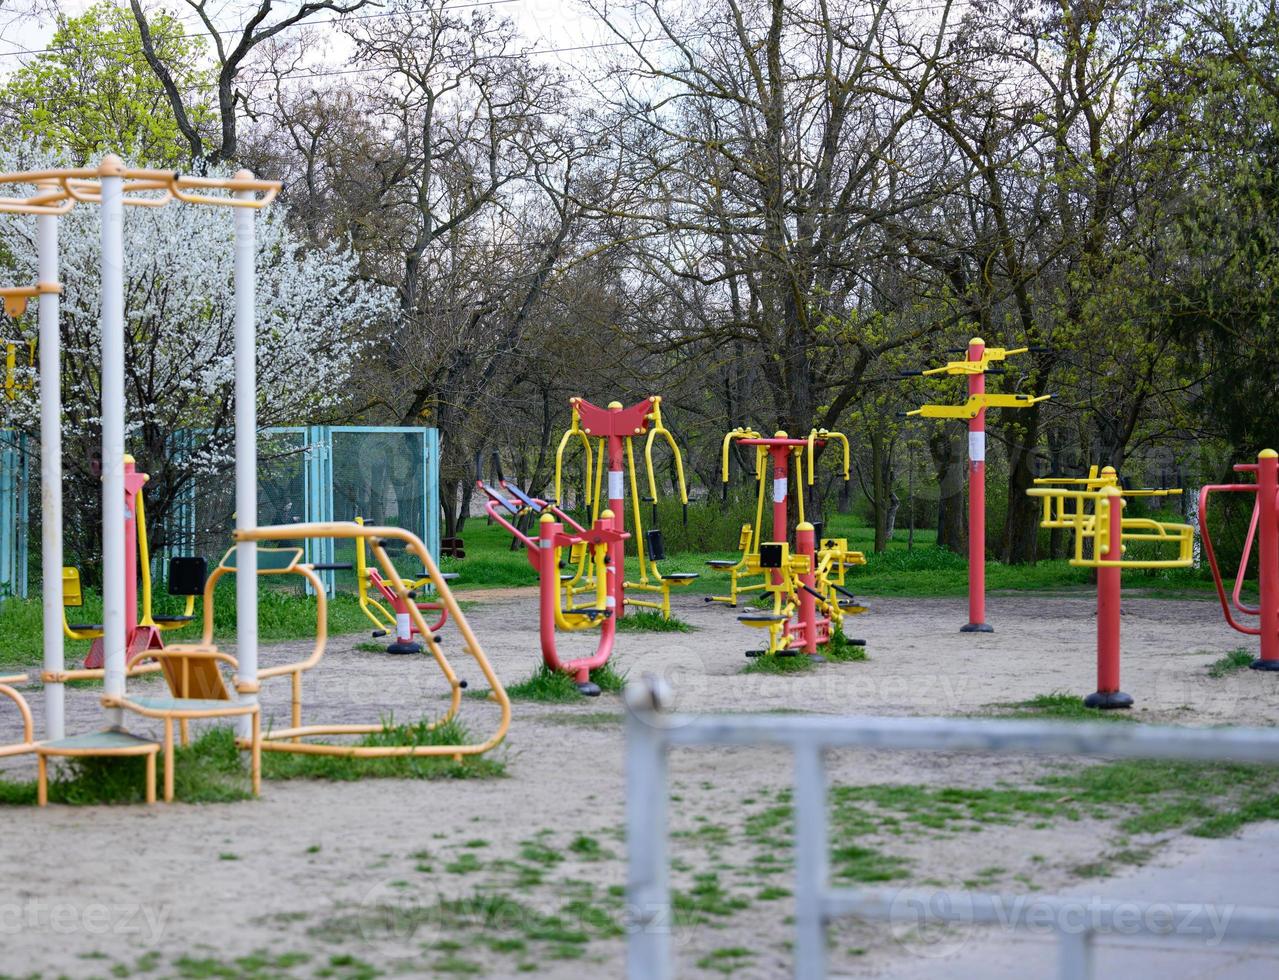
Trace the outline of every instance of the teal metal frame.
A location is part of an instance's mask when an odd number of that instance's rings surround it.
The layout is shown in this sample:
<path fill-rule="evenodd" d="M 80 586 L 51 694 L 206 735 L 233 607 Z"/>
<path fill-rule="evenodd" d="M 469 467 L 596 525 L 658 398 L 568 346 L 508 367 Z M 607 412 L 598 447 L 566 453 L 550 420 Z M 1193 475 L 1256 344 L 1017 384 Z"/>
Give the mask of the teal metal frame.
<path fill-rule="evenodd" d="M 0 434 L 0 599 L 10 596 L 27 598 L 29 590 L 29 557 L 30 493 L 28 439 L 25 434 L 7 430 Z"/>
<path fill-rule="evenodd" d="M 439 478 L 439 433 L 435 428 L 406 426 L 290 426 L 269 428 L 262 431 L 263 437 L 294 436 L 298 438 L 297 448 L 302 454 L 303 513 L 299 516 L 305 522 L 326 522 L 335 520 L 335 491 L 333 449 L 335 435 L 421 435 L 423 492 L 422 537 L 432 557 L 438 560 L 440 543 Z M 175 553 L 193 553 L 196 534 L 196 486 L 191 484 L 172 513 L 177 525 L 173 536 Z M 304 543 L 304 561 L 321 564 L 335 562 L 335 541 L 327 539 L 307 539 Z M 331 570 L 319 573 L 330 595 L 335 591 L 336 575 Z M 175 433 L 174 444 L 180 450 L 189 444 L 189 433 Z"/>
<path fill-rule="evenodd" d="M 264 429 L 262 436 L 298 436 L 303 455 L 304 521 L 311 522 L 334 521 L 333 435 L 421 435 L 422 517 L 422 538 L 434 560 L 440 559 L 440 513 L 439 500 L 440 440 L 437 428 L 404 426 L 299 426 Z M 11 594 L 25 598 L 29 595 L 30 443 L 26 434 L 0 430 L 0 599 Z M 196 510 L 197 490 L 194 481 L 181 493 L 169 516 L 169 554 L 154 556 L 157 574 L 170 554 L 194 554 L 197 528 Z M 334 562 L 334 540 L 306 540 L 304 557 L 308 562 L 329 563 Z M 176 454 L 194 451 L 194 431 L 180 429 L 170 437 L 170 451 Z M 335 573 L 320 573 L 330 594 L 335 589 Z"/>

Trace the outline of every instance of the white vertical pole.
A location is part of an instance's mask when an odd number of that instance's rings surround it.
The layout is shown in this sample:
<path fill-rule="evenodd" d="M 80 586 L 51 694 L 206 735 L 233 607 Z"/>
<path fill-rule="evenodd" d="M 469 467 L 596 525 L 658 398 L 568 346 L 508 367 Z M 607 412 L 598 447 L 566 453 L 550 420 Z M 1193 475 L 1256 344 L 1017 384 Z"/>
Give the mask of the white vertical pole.
<path fill-rule="evenodd" d="M 101 383 L 103 564 L 104 692 L 107 697 L 121 697 L 125 691 L 125 665 L 126 659 L 124 566 L 125 512 L 124 458 L 125 450 L 124 325 L 123 161 L 113 155 L 106 155 L 100 165 L 101 201 L 101 307 L 100 314 L 102 377 Z M 121 727 L 124 718 L 121 708 L 107 709 L 107 724 Z"/>
<path fill-rule="evenodd" d="M 626 723 L 625 807 L 628 856 L 627 906 L 628 918 L 627 976 L 633 980 L 668 980 L 672 975 L 671 934 L 674 927 L 668 877 L 667 852 L 667 750 L 662 731 L 653 720 L 650 706 L 631 706 Z"/>
<path fill-rule="evenodd" d="M 62 581 L 63 547 L 59 295 L 44 291 L 38 297 L 41 473 L 43 670 L 52 673 L 60 672 L 65 668 L 62 622 Z M 37 216 L 38 259 L 37 264 L 38 283 L 53 285 L 59 281 L 58 220 L 56 215 Z M 46 683 L 44 687 L 45 705 L 45 738 L 51 740 L 65 736 L 64 687 L 63 683 Z"/>
<path fill-rule="evenodd" d="M 235 382 L 236 530 L 250 529 L 257 526 L 257 437 L 256 392 L 255 275 L 254 208 L 236 207 L 234 211 Z M 258 665 L 258 596 L 256 543 L 242 541 L 237 544 L 236 562 L 237 640 L 238 679 L 245 685 L 256 685 Z M 239 171 L 236 178 L 251 178 L 249 171 Z M 248 718 L 242 718 L 243 734 L 247 735 Z M 251 199 L 253 192 L 245 191 L 236 195 Z M 246 693 L 245 700 L 256 700 L 256 693 Z"/>
<path fill-rule="evenodd" d="M 1093 977 L 1092 932 L 1085 928 L 1075 932 L 1059 932 L 1058 975 L 1059 980 L 1089 980 Z"/>
<path fill-rule="evenodd" d="M 796 745 L 795 756 L 795 814 L 794 843 L 796 859 L 795 906 L 796 928 L 795 957 L 795 976 L 801 979 L 826 977 L 826 938 L 824 900 L 828 884 L 828 834 L 826 808 L 826 781 L 822 746 L 815 743 Z"/>

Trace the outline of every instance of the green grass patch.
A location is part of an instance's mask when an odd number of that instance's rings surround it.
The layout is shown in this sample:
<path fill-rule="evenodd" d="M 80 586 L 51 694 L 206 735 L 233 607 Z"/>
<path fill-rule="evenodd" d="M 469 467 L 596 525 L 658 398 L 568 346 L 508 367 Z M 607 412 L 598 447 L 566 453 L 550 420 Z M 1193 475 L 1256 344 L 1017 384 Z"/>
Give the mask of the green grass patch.
<path fill-rule="evenodd" d="M 672 615 L 669 619 L 664 617 L 658 612 L 654 610 L 644 610 L 639 612 L 630 613 L 617 621 L 616 628 L 618 632 L 670 632 L 687 633 L 693 631 L 693 627 L 689 624 Z"/>
<path fill-rule="evenodd" d="M 801 673 L 814 669 L 817 665 L 811 658 L 801 653 L 790 655 L 764 654 L 750 658 L 740 672 L 746 674 L 767 674 L 780 675 Z"/>
<path fill-rule="evenodd" d="M 1123 711 L 1094 709 L 1086 707 L 1082 697 L 1065 692 L 1053 692 L 1035 696 L 1025 701 L 995 704 L 995 707 L 1002 709 L 1001 716 L 1020 718 L 1048 718 L 1056 720 L 1087 721 L 1132 721 L 1132 715 Z"/>
<path fill-rule="evenodd" d="M 463 755 L 459 761 L 450 756 L 405 756 L 386 758 L 367 758 L 285 753 L 263 753 L 263 777 L 272 780 L 308 779 L 341 782 L 375 778 L 412 779 L 459 779 L 494 778 L 505 776 L 505 763 L 486 754 L 481 756 Z M 425 721 L 404 725 L 386 724 L 381 731 L 364 736 L 354 744 L 364 746 L 428 746 L 469 744 L 473 741 L 464 726 L 455 719 L 433 728 Z"/>
<path fill-rule="evenodd" d="M 743 947 L 721 947 L 712 950 L 697 960 L 696 964 L 699 968 L 723 973 L 729 975 L 750 965 L 755 957 L 755 952 Z"/>
<path fill-rule="evenodd" d="M 565 673 L 551 670 L 542 663 L 531 677 L 506 687 L 509 699 L 547 703 L 569 703 L 584 700 L 584 696 L 578 690 L 572 677 Z M 598 685 L 603 693 L 616 694 L 621 692 L 626 682 L 625 674 L 615 670 L 611 663 L 606 664 L 590 672 L 590 680 Z"/>
<path fill-rule="evenodd" d="M 672 904 L 675 921 L 683 925 L 711 923 L 730 916 L 750 905 L 750 899 L 728 892 L 720 881 L 718 872 L 707 872 L 694 875 L 692 886 L 688 891 L 672 889 Z"/>
<path fill-rule="evenodd" d="M 214 803 L 238 801 L 250 798 L 247 756 L 237 749 L 231 728 L 218 727 L 208 730 L 189 746 L 176 748 L 174 775 L 175 800 L 191 803 Z M 145 760 L 140 757 L 109 758 L 75 757 L 52 770 L 49 786 L 49 801 L 56 803 L 75 805 L 126 804 L 140 803 L 145 800 Z M 0 780 L 0 805 L 36 805 L 35 780 L 20 782 Z"/>
<path fill-rule="evenodd" d="M 238 980 L 265 980 L 286 975 L 292 972 L 294 968 L 306 964 L 310 959 L 309 954 L 299 953 L 273 954 L 260 950 L 248 955 L 229 960 L 183 955 L 172 961 L 172 975 L 187 980 L 203 980 L 207 978 L 234 978 Z"/>
<path fill-rule="evenodd" d="M 1209 676 L 1213 678 L 1220 678 L 1250 667 L 1255 658 L 1252 653 L 1245 649 L 1240 648 L 1229 652 L 1224 656 L 1211 664 L 1208 669 Z"/>
<path fill-rule="evenodd" d="M 841 628 L 837 627 L 831 633 L 829 642 L 819 651 L 828 661 L 839 663 L 864 661 L 868 659 L 864 645 L 851 643 Z"/>

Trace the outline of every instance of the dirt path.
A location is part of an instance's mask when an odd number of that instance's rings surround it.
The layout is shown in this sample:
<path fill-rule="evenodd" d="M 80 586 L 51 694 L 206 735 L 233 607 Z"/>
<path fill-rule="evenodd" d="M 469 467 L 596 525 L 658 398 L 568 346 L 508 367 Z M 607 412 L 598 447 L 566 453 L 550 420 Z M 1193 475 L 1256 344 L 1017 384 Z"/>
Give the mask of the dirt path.
<path fill-rule="evenodd" d="M 614 697 L 569 706 L 518 704 L 501 756 L 508 778 L 483 781 L 370 781 L 356 784 L 268 783 L 259 803 L 141 808 L 5 809 L 5 891 L 0 898 L 0 974 L 98 976 L 139 974 L 363 977 L 386 973 L 513 975 L 534 968 L 544 976 L 620 975 L 624 867 L 621 705 Z M 829 665 L 792 677 L 740 673 L 752 636 L 730 610 L 683 596 L 677 613 L 696 628 L 689 634 L 621 634 L 618 664 L 632 675 L 663 674 L 675 690 L 678 710 L 967 715 L 1056 690 L 1084 694 L 1093 689 L 1093 600 L 1081 596 L 993 596 L 989 606 L 992 635 L 959 634 L 963 600 L 879 599 L 848 631 L 868 640 L 868 662 Z M 683 975 L 773 977 L 787 971 L 791 908 L 786 798 L 790 760 L 768 750 L 682 750 L 672 760 L 674 882 L 681 895 L 676 937 Z M 1175 862 L 1187 845 L 1175 832 L 1132 839 L 1115 828 L 1116 813 L 1086 807 L 1069 819 L 950 819 L 928 827 L 886 795 L 869 826 L 850 808 L 838 847 L 866 846 L 865 861 L 904 882 L 1048 889 L 1071 885 L 1102 847 L 1143 847 L 1146 863 Z M 1134 598 L 1125 601 L 1123 682 L 1141 720 L 1189 724 L 1272 724 L 1279 715 L 1279 678 L 1246 671 L 1212 680 L 1206 667 L 1238 643 L 1213 604 Z M 307 720 L 415 719 L 436 710 L 444 690 L 429 662 L 354 651 L 362 636 L 335 639 L 323 664 L 306 679 Z M 833 783 L 927 788 L 1027 786 L 1064 766 L 1025 760 L 869 753 L 841 753 L 832 760 Z M 508 683 L 528 676 L 538 659 L 534 605 L 525 589 L 506 594 L 471 592 L 469 618 L 499 673 Z M 833 931 L 835 966 L 856 975 L 887 975 L 919 955 L 911 940 L 886 930 L 842 925 Z M 69 730 L 97 723 L 96 692 L 79 689 L 69 694 Z M 469 697 L 462 714 L 474 735 L 492 730 L 495 706 Z M 285 721 L 287 684 L 266 685 L 263 702 L 276 723 Z M 462 676 L 478 687 L 479 674 L 446 631 L 446 648 Z M 33 763 L 7 760 L 6 776 L 27 775 Z M 592 640 L 579 634 L 565 644 L 569 653 L 587 650 Z M 15 734 L 10 713 L 0 713 L 0 740 Z M 263 663 L 287 659 L 289 647 L 272 647 Z"/>

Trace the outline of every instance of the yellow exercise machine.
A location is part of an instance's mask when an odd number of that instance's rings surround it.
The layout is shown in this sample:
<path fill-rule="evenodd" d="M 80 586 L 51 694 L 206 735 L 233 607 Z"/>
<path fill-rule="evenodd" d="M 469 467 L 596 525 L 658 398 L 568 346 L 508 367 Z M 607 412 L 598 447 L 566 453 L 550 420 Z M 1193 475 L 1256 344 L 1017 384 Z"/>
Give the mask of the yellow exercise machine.
<path fill-rule="evenodd" d="M 1120 690 L 1120 593 L 1123 568 L 1180 568 L 1192 566 L 1194 531 L 1191 525 L 1156 521 L 1149 518 L 1122 518 L 1125 496 L 1167 496 L 1181 493 L 1178 489 L 1123 490 L 1116 472 L 1111 466 L 1098 471 L 1094 465 L 1086 478 L 1042 478 L 1026 494 L 1043 499 L 1041 528 L 1070 530 L 1074 536 L 1074 550 L 1070 565 L 1097 569 L 1097 690 L 1083 699 L 1086 707 L 1102 709 L 1129 708 L 1133 703 L 1132 697 Z M 1176 558 L 1125 558 L 1128 543 L 1141 543 L 1175 547 Z"/>
<path fill-rule="evenodd" d="M 661 529 L 654 526 L 644 530 L 640 501 L 650 504 L 653 524 L 657 518 L 657 483 L 653 462 L 653 445 L 660 436 L 670 448 L 674 462 L 679 495 L 686 521 L 688 498 L 680 451 L 674 437 L 661 420 L 661 396 L 652 396 L 625 409 L 619 401 L 602 409 L 580 398 L 571 399 L 572 413 L 570 426 L 561 438 L 556 454 L 555 503 L 563 502 L 564 459 L 572 444 L 581 444 L 584 460 L 584 485 L 592 526 L 606 510 L 613 512 L 617 532 L 625 531 L 626 485 L 628 479 L 639 573 L 638 581 L 624 581 L 619 577 L 615 587 L 617 615 L 624 615 L 625 606 L 653 609 L 670 618 L 670 588 L 688 586 L 699 576 L 695 573 L 663 573 L 657 563 L 667 558 Z M 594 563 L 586 542 L 571 548 L 569 562 L 572 569 L 561 577 L 568 610 L 593 606 L 596 590 Z M 634 441 L 643 435 L 647 497 L 640 496 L 635 460 Z M 648 593 L 659 598 L 648 600 L 625 597 L 625 590 Z M 624 549 L 619 556 L 624 564 Z M 587 598 L 579 604 L 578 596 Z"/>
<path fill-rule="evenodd" d="M 158 615 L 153 611 L 151 566 L 146 523 L 144 488 L 149 479 L 148 475 L 137 470 L 133 456 L 125 456 L 125 520 L 124 524 L 125 560 L 123 570 L 125 589 L 125 622 L 127 651 L 130 655 L 141 650 L 163 648 L 162 632 L 184 628 L 195 620 L 194 607 L 196 597 L 203 593 L 206 574 L 206 561 L 199 557 L 174 557 L 170 559 L 167 581 L 169 594 L 185 598 L 184 612 L 173 615 Z M 103 660 L 103 626 L 99 623 L 69 623 L 65 610 L 83 606 L 83 593 L 79 569 L 65 565 L 62 569 L 63 601 L 63 632 L 69 639 L 93 641 L 83 666 L 90 669 L 101 668 Z M 141 580 L 141 611 L 140 616 L 136 583 Z"/>
<path fill-rule="evenodd" d="M 302 676 L 319 665 L 327 644 L 327 601 L 323 585 L 313 567 L 302 561 L 302 549 L 290 547 L 258 548 L 259 574 L 303 576 L 315 590 L 317 605 L 317 636 L 310 655 L 301 661 L 258 669 L 258 681 L 287 675 L 291 684 L 291 711 L 289 727 L 271 730 L 261 738 L 261 750 L 365 758 L 448 756 L 458 759 L 488 751 L 501 742 L 510 724 L 510 704 L 504 689 L 442 576 L 419 537 L 399 527 L 358 525 L 354 523 L 330 522 L 259 527 L 235 532 L 236 541 L 274 542 L 313 538 L 364 540 L 386 581 L 405 605 L 449 687 L 450 700 L 446 713 L 427 727 L 433 731 L 457 716 L 465 683 L 458 677 L 428 627 L 417 604 L 409 600 L 412 583 L 401 577 L 385 547 L 389 541 L 402 541 L 406 552 L 420 560 L 441 602 L 458 627 L 466 652 L 476 661 L 502 714 L 496 731 L 483 742 L 452 745 L 391 745 L 339 744 L 304 741 L 312 737 L 374 735 L 385 730 L 383 722 L 302 724 Z M 204 594 L 203 637 L 198 645 L 170 647 L 170 651 L 188 656 L 197 655 L 234 666 L 235 659 L 219 652 L 213 641 L 213 600 L 215 585 L 222 576 L 236 572 L 234 547 L 209 577 Z"/>
<path fill-rule="evenodd" d="M 743 526 L 740 542 L 743 554 L 738 562 L 714 562 L 711 567 L 724 568 L 731 574 L 729 596 L 709 596 L 707 602 L 724 602 L 735 607 L 741 594 L 758 591 L 772 594 L 771 610 L 741 614 L 738 618 L 743 624 L 768 631 L 767 648 L 747 655 L 770 655 L 802 652 L 815 657 L 818 646 L 828 642 L 833 631 L 841 627 L 845 615 L 866 611 L 844 587 L 846 568 L 866 563 L 863 553 L 850 549 L 845 538 L 824 538 L 820 528 L 806 519 L 803 488 L 814 484 L 818 449 L 833 441 L 842 447 L 842 476 L 846 481 L 850 475 L 850 453 L 847 439 L 842 433 L 815 428 L 804 438 L 790 438 L 784 431 L 767 438 L 752 429 L 740 428 L 727 433 L 722 444 L 722 479 L 729 480 L 729 453 L 732 443 L 755 447 L 755 468 L 758 487 L 754 525 Z M 788 504 L 792 466 L 794 470 L 798 516 L 793 552 L 789 544 Z M 762 540 L 765 498 L 772 489 L 772 540 Z"/>

